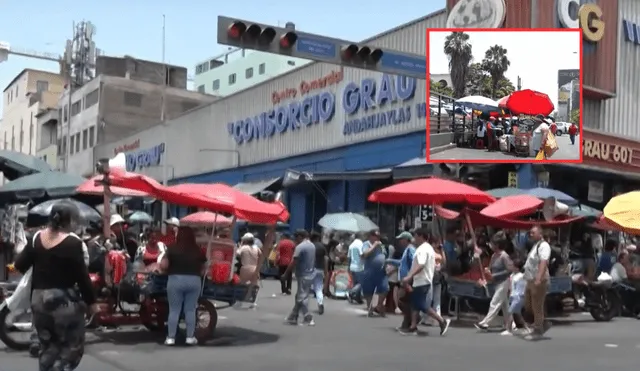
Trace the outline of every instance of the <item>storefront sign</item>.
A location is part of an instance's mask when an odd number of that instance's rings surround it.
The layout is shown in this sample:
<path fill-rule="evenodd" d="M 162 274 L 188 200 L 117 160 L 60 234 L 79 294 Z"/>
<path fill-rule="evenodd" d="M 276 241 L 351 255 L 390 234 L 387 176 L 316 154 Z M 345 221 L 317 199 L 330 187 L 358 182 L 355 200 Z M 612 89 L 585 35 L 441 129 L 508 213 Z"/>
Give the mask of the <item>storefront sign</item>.
<path fill-rule="evenodd" d="M 588 202 L 602 203 L 604 200 L 604 185 L 602 182 L 594 181 L 589 181 L 588 184 Z"/>
<path fill-rule="evenodd" d="M 280 103 L 285 100 L 301 97 L 313 91 L 339 84 L 343 79 L 343 72 L 339 70 L 337 71 L 333 71 L 327 75 L 317 79 L 309 81 L 302 81 L 297 88 L 288 88 L 281 91 L 274 91 L 272 94 L 272 103 L 275 105 Z"/>
<path fill-rule="evenodd" d="M 632 164 L 633 158 L 633 149 L 624 146 L 606 143 L 596 140 L 584 139 L 583 152 L 584 157 L 610 162 L 622 164 Z"/>
<path fill-rule="evenodd" d="M 119 153 L 125 153 L 136 150 L 140 148 L 140 139 L 138 139 L 133 142 L 119 146 L 115 148 L 114 149 L 114 155 L 116 155 Z"/>
<path fill-rule="evenodd" d="M 506 4 L 505 0 L 459 0 L 454 7 L 450 10 L 446 25 L 447 28 L 497 28 L 501 27 L 505 20 L 506 14 Z"/>
<path fill-rule="evenodd" d="M 508 187 L 517 188 L 518 186 L 518 181 L 517 183 L 518 178 L 517 177 L 517 172 L 509 172 L 508 175 Z"/>
<path fill-rule="evenodd" d="M 574 29 L 578 28 L 582 30 L 584 39 L 589 42 L 594 43 L 598 42 L 603 39 L 605 28 L 605 24 L 602 18 L 604 14 L 598 5 L 591 3 L 584 3 L 579 0 L 557 0 L 557 5 L 558 19 L 562 27 Z M 574 11 L 578 9 L 577 13 Z"/>
<path fill-rule="evenodd" d="M 625 40 L 635 44 L 640 45 L 640 25 L 639 25 L 627 20 L 623 20 L 623 29 L 625 36 Z"/>
<path fill-rule="evenodd" d="M 427 222 L 432 221 L 433 217 L 433 209 L 432 205 L 421 205 L 419 208 L 419 217 L 421 222 Z"/>
<path fill-rule="evenodd" d="M 162 157 L 164 153 L 165 147 L 165 143 L 160 144 L 153 147 L 154 148 L 147 149 L 132 153 L 126 153 L 126 165 L 127 171 L 138 171 L 146 168 L 160 165 Z"/>

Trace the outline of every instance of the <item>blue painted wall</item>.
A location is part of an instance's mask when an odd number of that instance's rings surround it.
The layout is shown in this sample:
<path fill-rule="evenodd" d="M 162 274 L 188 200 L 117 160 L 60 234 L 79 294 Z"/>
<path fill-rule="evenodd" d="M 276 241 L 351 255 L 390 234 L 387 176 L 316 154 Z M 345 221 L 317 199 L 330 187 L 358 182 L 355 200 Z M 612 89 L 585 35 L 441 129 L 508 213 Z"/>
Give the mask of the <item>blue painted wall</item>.
<path fill-rule="evenodd" d="M 258 181 L 283 176 L 287 169 L 311 172 L 328 172 L 359 171 L 390 167 L 424 155 L 425 139 L 425 132 L 416 132 L 410 134 L 377 140 L 273 161 L 203 174 L 172 180 L 170 184 L 187 183 L 213 183 L 220 182 L 233 185 L 242 182 Z M 310 229 L 318 218 L 327 212 L 345 211 L 362 212 L 365 208 L 367 181 L 331 181 L 323 191 L 326 195 L 326 199 L 315 187 L 302 187 L 288 190 L 286 202 L 291 214 L 290 225 L 292 229 L 303 228 Z M 185 210 L 174 209 L 174 215 L 183 215 Z"/>

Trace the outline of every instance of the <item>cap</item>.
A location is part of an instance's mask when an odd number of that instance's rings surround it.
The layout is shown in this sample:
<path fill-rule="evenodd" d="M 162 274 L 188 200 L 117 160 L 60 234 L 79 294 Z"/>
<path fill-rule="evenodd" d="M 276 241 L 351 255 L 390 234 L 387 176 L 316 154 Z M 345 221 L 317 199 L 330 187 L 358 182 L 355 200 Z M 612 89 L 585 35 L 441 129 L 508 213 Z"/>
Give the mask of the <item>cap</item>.
<path fill-rule="evenodd" d="M 125 221 L 121 215 L 117 214 L 112 214 L 110 218 L 110 222 L 109 225 L 112 226 L 119 223 L 125 223 Z"/>
<path fill-rule="evenodd" d="M 170 225 L 177 227 L 181 226 L 180 225 L 180 223 L 179 219 L 175 217 L 171 217 L 171 218 L 165 220 L 164 223 Z"/>
<path fill-rule="evenodd" d="M 242 236 L 241 240 L 254 239 L 254 235 L 251 233 L 246 233 Z"/>
<path fill-rule="evenodd" d="M 410 241 L 413 239 L 413 235 L 409 232 L 407 231 L 405 231 L 396 236 L 396 239 L 406 239 Z"/>

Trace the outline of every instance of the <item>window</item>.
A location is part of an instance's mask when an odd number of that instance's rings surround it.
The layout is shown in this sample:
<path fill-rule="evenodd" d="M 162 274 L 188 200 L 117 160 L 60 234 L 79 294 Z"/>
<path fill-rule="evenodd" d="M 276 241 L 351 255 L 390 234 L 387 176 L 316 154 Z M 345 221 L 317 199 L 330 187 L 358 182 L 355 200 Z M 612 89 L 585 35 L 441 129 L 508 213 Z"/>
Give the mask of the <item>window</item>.
<path fill-rule="evenodd" d="M 98 103 L 99 93 L 98 94 L 98 89 L 96 89 L 86 95 L 85 98 L 85 102 L 84 106 L 86 110 L 88 108 Z"/>
<path fill-rule="evenodd" d="M 246 69 L 245 73 L 245 77 L 248 79 L 249 79 L 253 77 L 253 68 L 250 68 Z"/>
<path fill-rule="evenodd" d="M 15 94 L 15 98 L 18 98 L 19 96 L 19 85 L 16 85 Z"/>
<path fill-rule="evenodd" d="M 209 64 L 210 63 L 206 62 L 202 64 L 202 69 L 203 73 L 208 71 L 209 69 Z"/>
<path fill-rule="evenodd" d="M 125 91 L 123 96 L 124 100 L 123 104 L 128 106 L 135 107 L 141 107 L 142 101 L 142 94 L 137 93 L 133 92 L 127 92 Z"/>
<path fill-rule="evenodd" d="M 90 148 L 94 146 L 95 134 L 95 126 L 93 126 L 89 128 L 89 146 Z"/>
<path fill-rule="evenodd" d="M 71 107 L 71 117 L 72 117 L 80 113 L 82 108 L 82 102 L 83 101 L 79 100 L 75 102 L 74 102 Z"/>
<path fill-rule="evenodd" d="M 212 89 L 214 90 L 218 90 L 220 87 L 220 81 L 221 80 L 217 79 L 213 81 L 212 85 Z"/>
<path fill-rule="evenodd" d="M 236 74 L 234 73 L 230 75 L 229 76 L 229 85 L 231 85 L 235 84 L 236 80 Z"/>
<path fill-rule="evenodd" d="M 36 89 L 38 93 L 44 92 L 48 91 L 49 86 L 49 82 L 47 81 L 38 80 L 37 82 L 36 80 Z"/>
<path fill-rule="evenodd" d="M 62 139 L 62 154 L 66 156 L 67 144 L 67 139 L 65 135 Z"/>
<path fill-rule="evenodd" d="M 295 61 L 291 60 L 288 60 L 287 63 L 289 66 L 295 66 L 296 62 L 295 64 Z"/>
<path fill-rule="evenodd" d="M 63 109 L 63 122 L 65 122 L 65 124 L 68 120 L 68 105 L 65 105 Z"/>
<path fill-rule="evenodd" d="M 11 146 L 11 150 L 15 150 L 15 127 L 12 127 L 12 133 Z"/>
<path fill-rule="evenodd" d="M 266 70 L 266 66 L 265 63 L 261 63 L 259 66 L 259 75 L 261 75 L 265 74 Z"/>
<path fill-rule="evenodd" d="M 80 152 L 80 133 L 77 133 L 75 136 L 76 145 L 75 147 L 76 153 Z"/>
<path fill-rule="evenodd" d="M 62 153 L 62 139 L 58 138 L 60 139 L 57 139 L 57 153 L 59 157 Z"/>
<path fill-rule="evenodd" d="M 204 94 L 205 92 L 205 86 L 203 85 L 201 85 L 197 87 L 197 91 L 200 93 Z"/>
<path fill-rule="evenodd" d="M 29 134 L 28 138 L 29 142 L 29 155 L 33 154 L 32 153 L 32 144 L 34 139 L 34 115 L 32 111 L 31 113 L 29 129 Z"/>
<path fill-rule="evenodd" d="M 88 139 L 88 131 L 86 128 L 82 133 L 82 150 L 86 150 L 87 149 Z"/>
<path fill-rule="evenodd" d="M 196 74 L 201 74 L 203 72 L 202 69 L 202 65 L 197 65 L 196 68 Z"/>
<path fill-rule="evenodd" d="M 74 154 L 75 142 L 75 136 L 73 135 L 71 136 L 70 137 L 70 154 Z"/>
<path fill-rule="evenodd" d="M 22 152 L 23 147 L 24 143 L 24 132 L 23 121 L 21 118 L 20 123 L 20 129 L 19 146 L 18 151 L 21 152 Z"/>
<path fill-rule="evenodd" d="M 45 162 L 47 162 L 47 155 L 43 155 L 42 160 Z"/>

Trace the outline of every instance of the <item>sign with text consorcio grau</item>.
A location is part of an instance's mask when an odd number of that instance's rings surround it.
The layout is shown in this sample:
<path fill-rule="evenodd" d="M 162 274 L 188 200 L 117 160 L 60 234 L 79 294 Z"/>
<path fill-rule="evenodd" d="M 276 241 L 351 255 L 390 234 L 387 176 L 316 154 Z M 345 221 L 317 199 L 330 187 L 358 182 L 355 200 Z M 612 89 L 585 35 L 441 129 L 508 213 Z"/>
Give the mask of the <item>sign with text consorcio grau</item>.
<path fill-rule="evenodd" d="M 415 78 L 383 74 L 379 81 L 369 78 L 361 80 L 359 84 L 352 82 L 346 84 L 342 92 L 340 102 L 345 113 L 350 117 L 362 113 L 362 117 L 346 119 L 343 126 L 343 135 L 350 135 L 386 126 L 391 124 L 396 125 L 409 122 L 412 117 L 412 110 L 410 105 L 401 105 L 412 100 L 415 95 L 417 81 Z M 295 100 L 261 113 L 255 116 L 229 123 L 228 132 L 238 144 L 246 143 L 256 140 L 272 138 L 276 133 L 283 134 L 288 131 L 302 130 L 315 124 L 324 123 L 330 123 L 334 117 L 336 106 L 336 92 L 325 91 L 314 95 L 309 95 L 301 100 Z M 426 103 L 416 105 L 416 118 L 426 118 Z"/>
<path fill-rule="evenodd" d="M 127 171 L 134 171 L 155 166 L 159 166 L 165 149 L 165 145 L 166 144 L 162 143 L 151 148 L 142 150 L 135 152 L 130 153 L 126 153 L 126 167 Z"/>

